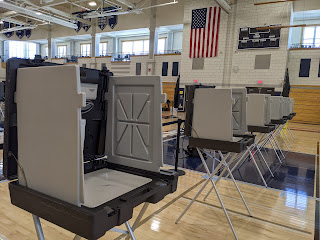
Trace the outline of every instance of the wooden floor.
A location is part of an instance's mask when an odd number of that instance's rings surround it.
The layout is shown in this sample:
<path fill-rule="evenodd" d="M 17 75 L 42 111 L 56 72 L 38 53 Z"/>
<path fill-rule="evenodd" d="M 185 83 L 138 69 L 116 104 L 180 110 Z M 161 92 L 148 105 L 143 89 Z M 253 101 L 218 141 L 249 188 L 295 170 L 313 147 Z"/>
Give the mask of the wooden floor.
<path fill-rule="evenodd" d="M 281 191 L 269 189 L 243 183 L 238 184 L 254 216 L 249 217 L 232 182 L 228 180 L 223 180 L 217 185 L 239 238 L 257 240 L 271 239 L 288 240 L 310 240 L 314 238 L 315 199 Z M 155 205 L 150 205 L 140 225 L 135 232 L 137 240 L 180 240 L 203 239 L 226 240 L 234 238 L 218 200 L 213 191 L 205 203 L 203 200 L 204 194 L 209 190 L 209 185 L 196 202 L 178 224 L 174 222 L 201 186 L 204 181 L 202 174 L 186 170 L 186 175 L 179 179 L 177 192 L 168 196 L 162 201 Z M 10 204 L 8 188 L 7 183 L 0 183 L 0 240 L 1 234 L 12 240 L 36 239 L 32 218 L 30 214 Z M 291 149 L 295 151 L 314 154 L 316 149 L 316 142 L 320 140 L 320 133 L 293 130 L 296 140 Z M 73 240 L 73 234 L 61 228 L 42 220 L 44 233 L 47 240 Z M 118 233 L 108 232 L 101 240 L 124 239 L 124 236 Z M 301 128 L 300 124 L 290 124 L 290 128 Z M 305 128 L 320 129 L 320 126 L 302 126 Z M 135 208 L 134 215 L 136 216 L 142 206 Z"/>

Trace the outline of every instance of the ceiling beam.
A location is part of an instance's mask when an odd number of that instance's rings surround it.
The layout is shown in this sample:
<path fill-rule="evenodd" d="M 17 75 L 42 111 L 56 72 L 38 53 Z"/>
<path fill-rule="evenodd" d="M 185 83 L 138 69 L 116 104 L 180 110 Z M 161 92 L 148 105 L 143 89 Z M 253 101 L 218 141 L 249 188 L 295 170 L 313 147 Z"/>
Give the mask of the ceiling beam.
<path fill-rule="evenodd" d="M 1 18 L 1 20 L 12 23 L 20 25 L 30 25 L 30 23 L 25 22 L 15 19 L 8 17 L 4 17 L 6 18 Z"/>
<path fill-rule="evenodd" d="M 279 3 L 293 2 L 297 0 L 280 0 L 278 1 L 272 1 L 268 2 L 254 3 L 255 6 L 262 5 L 272 4 Z"/>
<path fill-rule="evenodd" d="M 22 7 L 6 2 L 3 1 L 1 4 L 1 7 L 20 13 L 46 21 L 53 23 L 55 23 L 66 27 L 73 28 L 73 29 L 77 28 L 77 25 L 74 23 L 60 19 L 56 17 L 51 16 L 44 14 L 39 15 L 36 11 L 32 10 Z"/>
<path fill-rule="evenodd" d="M 22 26 L 9 28 L 8 29 L 4 29 L 0 31 L 0 34 L 3 33 L 16 31 L 28 29 L 33 29 L 37 27 L 36 25 L 31 25 L 33 26 L 26 26 L 20 27 Z"/>
<path fill-rule="evenodd" d="M 130 2 L 126 0 L 115 0 L 118 2 L 122 4 L 128 6 L 126 7 L 135 8 L 135 5 Z"/>
<path fill-rule="evenodd" d="M 0 18 L 8 17 L 9 16 L 14 15 L 18 12 L 12 11 L 8 11 L 0 14 Z"/>
<path fill-rule="evenodd" d="M 302 24 L 298 25 L 293 25 L 281 26 L 277 26 L 263 27 L 255 28 L 258 30 L 266 30 L 271 29 L 286 28 L 304 27 L 319 26 L 320 26 L 320 24 Z"/>

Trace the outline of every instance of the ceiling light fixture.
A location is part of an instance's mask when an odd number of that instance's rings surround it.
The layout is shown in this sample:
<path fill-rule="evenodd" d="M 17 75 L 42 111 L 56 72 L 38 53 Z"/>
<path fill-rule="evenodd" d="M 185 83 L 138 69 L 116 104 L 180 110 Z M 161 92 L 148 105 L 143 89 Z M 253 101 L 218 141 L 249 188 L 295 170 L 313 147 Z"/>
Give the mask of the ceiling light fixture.
<path fill-rule="evenodd" d="M 40 12 L 36 12 L 37 15 L 42 15 L 42 13 Z"/>
<path fill-rule="evenodd" d="M 95 2 L 89 2 L 89 6 L 96 6 L 98 4 Z M 2 0 L 0 0 L 0 1 L 1 1 Z"/>

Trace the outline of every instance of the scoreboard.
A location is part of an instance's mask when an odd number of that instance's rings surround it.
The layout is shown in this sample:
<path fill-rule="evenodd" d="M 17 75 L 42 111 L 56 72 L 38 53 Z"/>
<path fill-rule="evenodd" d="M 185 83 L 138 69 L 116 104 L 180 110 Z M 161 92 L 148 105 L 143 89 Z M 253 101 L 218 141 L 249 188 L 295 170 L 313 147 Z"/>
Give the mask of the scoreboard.
<path fill-rule="evenodd" d="M 280 46 L 280 42 L 281 28 L 276 28 L 261 30 L 256 29 L 261 27 L 242 27 L 244 28 L 240 28 L 239 35 L 238 50 L 245 49 L 253 49 L 274 48 L 279 48 Z M 262 26 L 263 28 L 267 27 L 280 26 L 278 25 L 272 25 L 268 26 Z"/>

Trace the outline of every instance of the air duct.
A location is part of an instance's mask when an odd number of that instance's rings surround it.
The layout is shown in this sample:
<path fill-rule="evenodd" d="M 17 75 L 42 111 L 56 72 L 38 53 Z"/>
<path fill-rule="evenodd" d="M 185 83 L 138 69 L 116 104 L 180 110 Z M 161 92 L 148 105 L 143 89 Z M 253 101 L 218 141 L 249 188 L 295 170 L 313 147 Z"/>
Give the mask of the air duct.
<path fill-rule="evenodd" d="M 225 0 L 215 0 L 215 1 L 225 12 L 229 14 L 230 12 L 231 14 L 231 6 L 229 2 Z"/>

